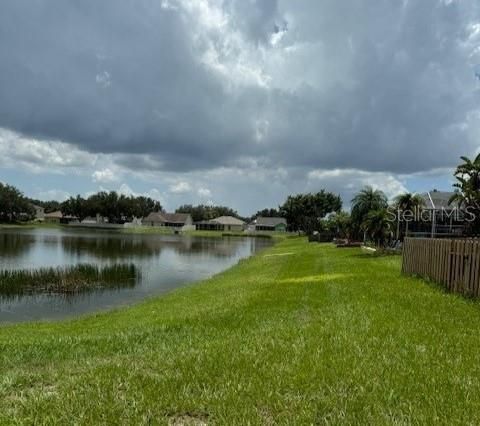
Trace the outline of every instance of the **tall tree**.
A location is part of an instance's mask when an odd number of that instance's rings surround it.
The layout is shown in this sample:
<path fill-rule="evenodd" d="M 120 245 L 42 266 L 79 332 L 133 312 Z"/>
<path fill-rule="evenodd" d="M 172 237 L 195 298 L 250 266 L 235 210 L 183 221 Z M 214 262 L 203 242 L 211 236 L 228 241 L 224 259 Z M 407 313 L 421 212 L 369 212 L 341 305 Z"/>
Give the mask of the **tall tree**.
<path fill-rule="evenodd" d="M 401 212 L 403 217 L 405 212 L 411 212 L 417 214 L 420 209 L 425 206 L 425 201 L 420 195 L 416 194 L 408 193 L 398 195 L 395 199 L 395 203 L 394 205 L 397 211 L 397 233 L 396 238 L 398 239 L 400 236 L 400 223 L 402 218 L 398 217 L 399 212 L 400 214 Z M 405 235 L 409 234 L 408 233 L 409 220 L 405 220 Z"/>
<path fill-rule="evenodd" d="M 473 215 L 473 220 L 467 222 L 467 233 L 480 233 L 480 154 L 479 154 L 472 160 L 464 156 L 461 157 L 462 163 L 457 166 L 454 175 L 457 181 L 453 185 L 456 190 L 454 194 L 449 201 L 450 204 L 457 203 L 458 207 L 468 211 L 470 215 Z"/>
<path fill-rule="evenodd" d="M 16 187 L 6 184 L 0 183 L 0 220 L 6 222 L 21 220 L 28 220 L 33 218 L 35 213 L 33 206 L 30 202 Z"/>
<path fill-rule="evenodd" d="M 392 224 L 391 219 L 386 208 L 382 208 L 384 209 L 371 210 L 366 216 L 362 224 L 362 227 L 368 237 L 374 242 L 376 246 L 380 247 L 384 246 L 386 242 L 392 235 Z"/>
<path fill-rule="evenodd" d="M 352 224 L 356 232 L 357 231 L 362 229 L 362 225 L 370 212 L 379 210 L 386 209 L 388 205 L 388 199 L 382 190 L 375 190 L 370 186 L 366 186 L 356 194 L 352 200 L 352 208 L 351 212 Z M 364 241 L 366 237 L 366 235 L 364 231 Z"/>
<path fill-rule="evenodd" d="M 316 230 L 320 230 L 321 226 L 320 220 L 325 217 L 328 213 L 339 212 L 342 207 L 342 202 L 339 196 L 321 189 L 321 192 L 293 195 L 289 196 L 279 210 L 280 216 L 284 217 L 287 221 L 289 229 L 296 231 L 303 231 L 309 234 Z"/>
<path fill-rule="evenodd" d="M 352 226 L 351 217 L 349 213 L 342 211 L 329 215 L 327 219 L 322 220 L 322 231 L 334 235 L 339 238 L 351 238 L 352 230 Z"/>
<path fill-rule="evenodd" d="M 253 220 L 257 218 L 258 217 L 281 217 L 281 214 L 279 210 L 274 208 L 266 208 L 256 212 L 250 219 Z"/>

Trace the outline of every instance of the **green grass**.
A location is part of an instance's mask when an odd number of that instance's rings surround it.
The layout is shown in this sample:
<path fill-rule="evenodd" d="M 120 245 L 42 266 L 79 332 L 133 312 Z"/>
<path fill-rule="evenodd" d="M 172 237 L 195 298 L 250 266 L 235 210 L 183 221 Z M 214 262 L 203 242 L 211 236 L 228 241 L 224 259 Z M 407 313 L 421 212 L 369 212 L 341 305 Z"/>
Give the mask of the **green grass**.
<path fill-rule="evenodd" d="M 90 291 L 101 288 L 114 288 L 131 287 L 135 285 L 138 274 L 136 267 L 132 264 L 122 264 L 106 266 L 101 267 L 96 265 L 82 264 L 72 266 L 55 268 L 46 268 L 18 270 L 0 270 L 0 297 L 27 294 L 52 293 L 76 293 Z"/>
<path fill-rule="evenodd" d="M 133 226 L 135 227 L 130 227 L 121 229 L 119 232 L 125 233 L 128 234 L 158 234 L 162 235 L 169 234 L 174 234 L 174 232 L 172 228 L 163 227 L 157 226 Z"/>
<path fill-rule="evenodd" d="M 30 221 L 32 222 L 27 222 L 5 223 L 0 223 L 0 230 L 3 229 L 24 229 L 45 228 L 59 228 L 65 226 L 57 223 L 44 222 L 40 222 L 36 221 L 37 222 Z"/>
<path fill-rule="evenodd" d="M 360 249 L 337 249 L 329 245 L 306 243 L 304 239 L 286 239 L 268 250 L 205 282 L 188 287 L 130 308 L 59 323 L 34 323 L 0 328 L 0 424 L 203 424 L 424 424 L 479 424 L 480 417 L 480 307 L 477 303 L 449 294 L 421 280 L 400 276 L 400 258 L 396 256 L 375 257 L 362 254 Z"/>

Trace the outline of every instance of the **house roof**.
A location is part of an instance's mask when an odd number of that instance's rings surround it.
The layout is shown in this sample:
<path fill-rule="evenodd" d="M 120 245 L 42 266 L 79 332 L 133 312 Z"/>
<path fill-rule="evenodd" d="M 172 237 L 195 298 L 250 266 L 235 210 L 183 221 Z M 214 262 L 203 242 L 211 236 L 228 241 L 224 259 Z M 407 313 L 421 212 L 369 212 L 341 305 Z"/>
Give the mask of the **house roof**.
<path fill-rule="evenodd" d="M 163 222 L 164 220 L 162 216 L 159 212 L 152 212 L 142 220 L 152 222 Z"/>
<path fill-rule="evenodd" d="M 425 207 L 428 209 L 437 209 L 435 210 L 444 209 L 453 209 L 456 205 L 456 203 L 449 204 L 449 200 L 454 194 L 454 192 L 442 191 L 433 190 L 428 192 L 421 195 L 425 202 Z"/>
<path fill-rule="evenodd" d="M 239 219 L 232 216 L 222 216 L 209 221 L 212 222 L 217 223 L 223 225 L 243 225 L 246 223 L 245 222 Z"/>
<path fill-rule="evenodd" d="M 185 223 L 190 216 L 190 214 L 186 213 L 161 213 L 167 223 Z"/>
<path fill-rule="evenodd" d="M 286 226 L 287 222 L 285 218 L 277 217 L 261 217 L 261 216 L 256 218 L 256 225 L 261 226 L 274 227 L 279 225 L 282 224 Z"/>
<path fill-rule="evenodd" d="M 190 216 L 190 214 L 180 213 L 175 213 L 155 212 L 151 212 L 147 217 L 143 219 L 148 222 L 173 223 L 185 223 Z"/>
<path fill-rule="evenodd" d="M 45 217 L 48 218 L 63 218 L 63 215 L 61 211 L 56 211 L 49 213 L 45 214 Z"/>

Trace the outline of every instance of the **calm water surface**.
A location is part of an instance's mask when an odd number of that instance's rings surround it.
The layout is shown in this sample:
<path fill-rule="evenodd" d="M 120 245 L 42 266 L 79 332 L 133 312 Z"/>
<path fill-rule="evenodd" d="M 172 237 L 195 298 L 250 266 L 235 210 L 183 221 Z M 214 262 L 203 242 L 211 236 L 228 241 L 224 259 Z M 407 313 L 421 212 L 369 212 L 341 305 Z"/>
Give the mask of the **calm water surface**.
<path fill-rule="evenodd" d="M 112 308 L 142 300 L 149 296 L 156 295 L 181 286 L 190 282 L 207 278 L 230 267 L 239 261 L 272 244 L 269 239 L 241 238 L 208 238 L 173 235 L 133 235 L 117 233 L 113 231 L 54 229 L 35 229 L 31 230 L 9 230 L 0 232 L 0 269 L 21 269 L 73 265 L 83 263 L 91 263 L 99 265 L 122 264 L 134 264 L 140 272 L 136 285 L 131 288 L 102 290 L 74 295 L 35 295 L 8 297 L 0 295 L 0 323 L 45 319 L 57 319 Z"/>

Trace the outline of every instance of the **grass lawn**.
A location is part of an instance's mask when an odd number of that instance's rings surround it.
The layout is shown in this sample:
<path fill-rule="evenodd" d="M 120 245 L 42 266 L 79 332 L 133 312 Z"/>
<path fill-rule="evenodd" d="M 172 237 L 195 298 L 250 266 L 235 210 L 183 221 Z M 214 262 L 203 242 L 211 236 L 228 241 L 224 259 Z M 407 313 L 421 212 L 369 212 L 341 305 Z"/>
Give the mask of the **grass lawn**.
<path fill-rule="evenodd" d="M 130 308 L 65 322 L 0 327 L 0 424 L 212 424 L 358 424 L 413 423 L 480 424 L 480 305 L 446 293 L 420 280 L 400 276 L 400 258 L 364 256 L 359 249 L 335 249 L 331 245 L 307 244 L 304 238 L 284 239 L 274 247 L 209 280 Z"/>

